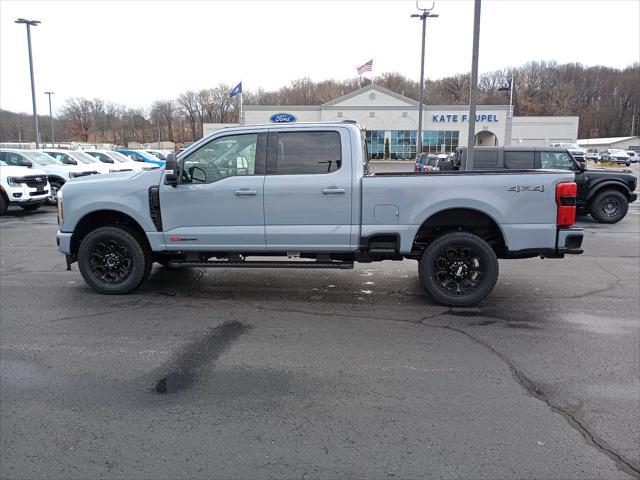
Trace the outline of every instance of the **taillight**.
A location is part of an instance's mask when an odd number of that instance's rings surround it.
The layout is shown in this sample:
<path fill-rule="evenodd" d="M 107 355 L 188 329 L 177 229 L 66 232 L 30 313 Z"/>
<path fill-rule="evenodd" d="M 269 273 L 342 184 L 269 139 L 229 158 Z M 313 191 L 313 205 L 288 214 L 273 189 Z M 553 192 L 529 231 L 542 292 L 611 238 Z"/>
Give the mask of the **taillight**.
<path fill-rule="evenodd" d="M 556 186 L 557 219 L 557 227 L 570 227 L 575 223 L 576 213 L 576 205 L 577 185 L 573 182 L 566 183 L 561 183 Z"/>

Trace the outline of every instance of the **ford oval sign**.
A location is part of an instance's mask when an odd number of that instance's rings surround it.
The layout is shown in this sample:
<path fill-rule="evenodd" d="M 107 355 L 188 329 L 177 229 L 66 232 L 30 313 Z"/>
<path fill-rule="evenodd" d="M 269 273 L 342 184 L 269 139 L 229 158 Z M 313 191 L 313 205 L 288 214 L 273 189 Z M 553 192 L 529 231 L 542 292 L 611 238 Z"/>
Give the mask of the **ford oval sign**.
<path fill-rule="evenodd" d="M 288 113 L 276 113 L 270 117 L 270 120 L 275 123 L 287 123 L 294 122 L 296 121 L 296 117 L 292 114 Z"/>

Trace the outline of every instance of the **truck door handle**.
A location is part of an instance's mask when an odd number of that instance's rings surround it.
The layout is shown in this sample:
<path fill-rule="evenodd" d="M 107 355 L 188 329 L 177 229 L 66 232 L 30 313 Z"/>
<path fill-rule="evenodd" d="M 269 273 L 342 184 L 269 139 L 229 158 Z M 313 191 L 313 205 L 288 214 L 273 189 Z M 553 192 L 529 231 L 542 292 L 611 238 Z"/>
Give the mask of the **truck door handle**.
<path fill-rule="evenodd" d="M 347 191 L 343 188 L 329 187 L 327 188 L 322 188 L 322 193 L 325 194 L 343 194 Z"/>
<path fill-rule="evenodd" d="M 253 189 L 243 188 L 239 190 L 237 190 L 235 191 L 235 195 L 238 196 L 257 195 L 257 190 Z"/>

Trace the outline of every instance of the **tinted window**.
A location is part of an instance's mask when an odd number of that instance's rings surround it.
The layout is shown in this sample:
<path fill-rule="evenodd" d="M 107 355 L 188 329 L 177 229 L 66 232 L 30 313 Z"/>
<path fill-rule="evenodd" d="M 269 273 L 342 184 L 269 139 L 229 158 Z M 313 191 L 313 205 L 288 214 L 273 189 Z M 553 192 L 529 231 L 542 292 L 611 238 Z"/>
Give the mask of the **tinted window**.
<path fill-rule="evenodd" d="M 476 149 L 474 152 L 474 158 L 473 160 L 475 169 L 481 169 L 498 168 L 498 150 L 490 150 Z"/>
<path fill-rule="evenodd" d="M 282 175 L 303 174 L 324 174 L 333 172 L 339 169 L 342 165 L 340 136 L 338 132 L 282 132 L 278 134 L 277 155 L 277 172 Z"/>
<path fill-rule="evenodd" d="M 112 159 L 108 156 L 107 155 L 100 152 L 96 152 L 95 151 L 91 152 L 86 152 L 87 154 L 92 156 L 105 163 L 112 163 L 111 161 Z"/>
<path fill-rule="evenodd" d="M 12 166 L 20 166 L 20 162 L 24 159 L 24 157 L 14 152 L 2 152 L 2 159 L 7 165 Z"/>
<path fill-rule="evenodd" d="M 575 170 L 575 166 L 574 163 L 567 153 L 563 152 L 540 152 L 541 167 L 544 169 L 554 169 Z"/>
<path fill-rule="evenodd" d="M 58 152 L 54 152 L 48 151 L 50 152 L 45 152 L 49 155 L 54 158 L 59 162 L 66 164 L 72 164 L 74 163 L 72 158 L 68 155 L 64 153 Z"/>
<path fill-rule="evenodd" d="M 504 162 L 505 168 L 512 169 L 530 169 L 534 168 L 534 151 L 505 151 Z"/>
<path fill-rule="evenodd" d="M 184 161 L 184 168 L 183 183 L 212 183 L 232 176 L 255 175 L 256 157 L 258 134 L 246 134 L 221 137 L 211 141 L 188 156 Z"/>

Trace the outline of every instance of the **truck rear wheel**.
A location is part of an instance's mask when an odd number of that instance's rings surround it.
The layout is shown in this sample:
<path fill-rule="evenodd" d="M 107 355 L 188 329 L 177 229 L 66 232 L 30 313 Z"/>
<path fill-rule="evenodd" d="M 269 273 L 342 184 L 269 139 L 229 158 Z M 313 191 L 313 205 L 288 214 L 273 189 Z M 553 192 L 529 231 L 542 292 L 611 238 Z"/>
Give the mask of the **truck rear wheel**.
<path fill-rule="evenodd" d="M 617 223 L 625 217 L 628 210 L 628 201 L 625 195 L 616 190 L 606 190 L 595 197 L 591 203 L 590 208 L 591 215 L 597 222 L 610 224 Z"/>
<path fill-rule="evenodd" d="M 491 293 L 497 281 L 499 269 L 497 257 L 490 245 L 475 234 L 464 232 L 452 232 L 441 236 L 434 240 L 424 251 L 419 262 L 419 273 L 421 284 L 430 296 L 439 303 L 451 306 L 462 307 L 473 305 L 483 299 Z"/>
<path fill-rule="evenodd" d="M 106 294 L 124 294 L 129 293 L 136 289 L 148 275 L 151 268 L 152 259 L 147 247 L 133 232 L 114 226 L 105 226 L 97 229 L 88 234 L 82 241 L 78 254 L 78 263 L 80 271 L 85 281 L 96 291 Z"/>

